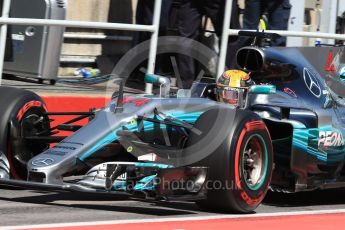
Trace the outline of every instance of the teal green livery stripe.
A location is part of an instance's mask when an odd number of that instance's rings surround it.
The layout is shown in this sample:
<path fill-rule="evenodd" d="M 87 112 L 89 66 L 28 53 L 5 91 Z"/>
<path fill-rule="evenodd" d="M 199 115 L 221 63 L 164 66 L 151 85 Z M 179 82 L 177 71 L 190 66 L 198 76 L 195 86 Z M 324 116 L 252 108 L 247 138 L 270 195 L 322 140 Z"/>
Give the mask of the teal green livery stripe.
<path fill-rule="evenodd" d="M 117 131 L 122 129 L 122 127 L 121 127 L 110 133 L 82 155 L 79 160 L 84 160 L 86 159 L 103 147 L 115 141 L 117 141 L 119 137 L 116 135 Z M 186 113 L 180 112 L 171 112 L 166 114 L 168 115 L 184 121 L 192 123 L 196 123 L 195 122 L 203 112 Z M 154 126 L 152 122 L 150 122 L 144 121 L 144 129 L 148 131 L 153 130 Z M 123 126 L 129 130 L 130 131 L 134 131 L 138 128 L 137 124 L 128 124 Z"/>

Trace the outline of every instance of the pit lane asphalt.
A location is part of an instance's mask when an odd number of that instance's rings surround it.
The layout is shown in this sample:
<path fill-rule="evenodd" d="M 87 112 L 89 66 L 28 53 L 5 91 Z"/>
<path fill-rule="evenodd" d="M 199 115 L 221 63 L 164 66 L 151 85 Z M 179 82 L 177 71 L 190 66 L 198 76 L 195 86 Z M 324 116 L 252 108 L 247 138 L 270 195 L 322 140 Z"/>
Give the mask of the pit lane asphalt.
<path fill-rule="evenodd" d="M 10 226 L 44 224 L 64 223 L 98 221 L 110 221 L 119 220 L 157 218 L 195 217 L 215 215 L 215 213 L 205 212 L 198 208 L 195 204 L 186 202 L 162 203 L 151 203 L 129 200 L 125 200 L 117 199 L 113 196 L 101 194 L 93 194 L 62 192 L 62 193 L 29 190 L 0 186 L 0 227 Z M 268 213 L 317 210 L 333 210 L 345 208 L 345 189 L 341 190 L 335 190 L 307 192 L 294 194 L 274 193 L 268 193 L 264 203 L 257 208 L 256 213 Z M 220 215 L 225 213 L 216 213 Z"/>

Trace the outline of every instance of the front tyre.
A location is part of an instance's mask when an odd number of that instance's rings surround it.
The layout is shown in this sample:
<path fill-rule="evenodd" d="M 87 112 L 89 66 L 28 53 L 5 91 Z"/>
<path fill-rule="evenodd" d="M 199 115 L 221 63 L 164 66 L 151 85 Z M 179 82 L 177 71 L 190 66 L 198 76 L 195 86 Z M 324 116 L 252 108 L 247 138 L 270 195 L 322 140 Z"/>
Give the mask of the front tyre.
<path fill-rule="evenodd" d="M 223 134 L 224 140 L 220 146 L 206 159 L 204 163 L 208 168 L 208 179 L 205 185 L 207 192 L 207 199 L 196 203 L 201 207 L 218 211 L 228 211 L 242 213 L 248 213 L 253 211 L 262 201 L 266 194 L 269 187 L 273 168 L 273 151 L 270 136 L 265 124 L 258 115 L 250 111 L 238 110 L 233 109 L 232 113 L 235 113 L 233 123 L 227 123 L 225 118 L 224 124 L 230 125 L 231 129 L 221 129 L 227 132 Z M 204 130 L 211 130 L 209 117 L 223 116 L 218 113 L 229 113 L 229 111 L 224 110 L 211 110 L 202 115 L 196 123 L 196 128 Z"/>
<path fill-rule="evenodd" d="M 0 152 L 3 152 L 7 158 L 10 166 L 10 173 L 12 178 L 19 179 L 26 179 L 27 173 L 27 161 L 36 155 L 40 153 L 50 146 L 46 143 L 41 141 L 39 135 L 46 136 L 50 134 L 50 127 L 49 120 L 46 114 L 46 106 L 42 99 L 34 93 L 29 91 L 10 87 L 0 87 L 0 105 L 1 109 L 0 114 Z M 38 137 L 35 139 L 27 139 L 27 137 Z"/>

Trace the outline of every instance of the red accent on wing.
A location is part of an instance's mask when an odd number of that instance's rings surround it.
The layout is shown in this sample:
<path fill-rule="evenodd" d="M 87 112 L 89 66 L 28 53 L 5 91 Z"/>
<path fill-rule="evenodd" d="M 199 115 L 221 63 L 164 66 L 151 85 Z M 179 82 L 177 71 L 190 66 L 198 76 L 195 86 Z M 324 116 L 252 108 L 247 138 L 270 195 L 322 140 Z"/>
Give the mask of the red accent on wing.
<path fill-rule="evenodd" d="M 333 52 L 334 51 L 330 50 L 327 61 L 325 69 L 325 71 L 330 72 L 331 72 L 335 73 L 336 71 L 336 67 L 335 67 L 333 63 L 332 65 L 333 59 Z"/>
<path fill-rule="evenodd" d="M 123 98 L 122 103 L 124 104 L 131 103 L 131 102 L 134 97 L 135 96 L 130 96 Z"/>
<path fill-rule="evenodd" d="M 140 99 L 133 100 L 132 103 L 139 107 L 145 105 L 143 104 L 147 104 L 150 100 L 146 98 L 138 98 Z"/>
<path fill-rule="evenodd" d="M 135 96 L 129 96 L 123 99 L 123 104 L 125 104 L 129 103 L 134 104 L 134 105 L 139 107 L 143 105 L 148 103 L 150 100 L 147 98 L 135 98 Z"/>

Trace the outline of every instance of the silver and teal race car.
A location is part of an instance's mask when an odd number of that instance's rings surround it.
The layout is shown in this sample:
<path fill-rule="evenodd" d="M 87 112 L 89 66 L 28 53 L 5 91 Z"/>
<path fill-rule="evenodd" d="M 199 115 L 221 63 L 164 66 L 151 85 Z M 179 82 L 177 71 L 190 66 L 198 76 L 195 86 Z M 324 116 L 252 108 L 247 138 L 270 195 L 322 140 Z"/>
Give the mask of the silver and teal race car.
<path fill-rule="evenodd" d="M 231 94 L 237 96 L 234 104 L 219 102 L 218 96 L 221 90 L 213 83 L 195 83 L 190 90 L 180 90 L 174 94 L 170 93 L 169 79 L 154 75 L 146 75 L 146 81 L 160 86 L 160 95 L 137 95 L 123 96 L 122 89 L 105 108 L 88 112 L 62 113 L 48 112 L 42 99 L 32 92 L 8 87 L 0 87 L 0 184 L 46 190 L 105 193 L 122 196 L 126 199 L 141 199 L 153 201 L 192 201 L 204 208 L 246 213 L 254 210 L 263 200 L 268 190 L 288 192 L 296 192 L 345 186 L 345 147 L 344 143 L 345 123 L 343 68 L 345 55 L 342 47 L 283 48 L 260 47 L 254 45 L 240 49 L 236 57 L 239 68 L 249 73 L 254 85 L 232 89 Z M 50 117 L 54 115 L 79 116 L 52 128 Z M 59 130 L 74 132 L 68 137 L 55 136 Z M 256 32 L 249 35 L 267 39 L 270 34 Z M 89 119 L 88 124 L 82 127 L 74 124 L 81 119 Z"/>

